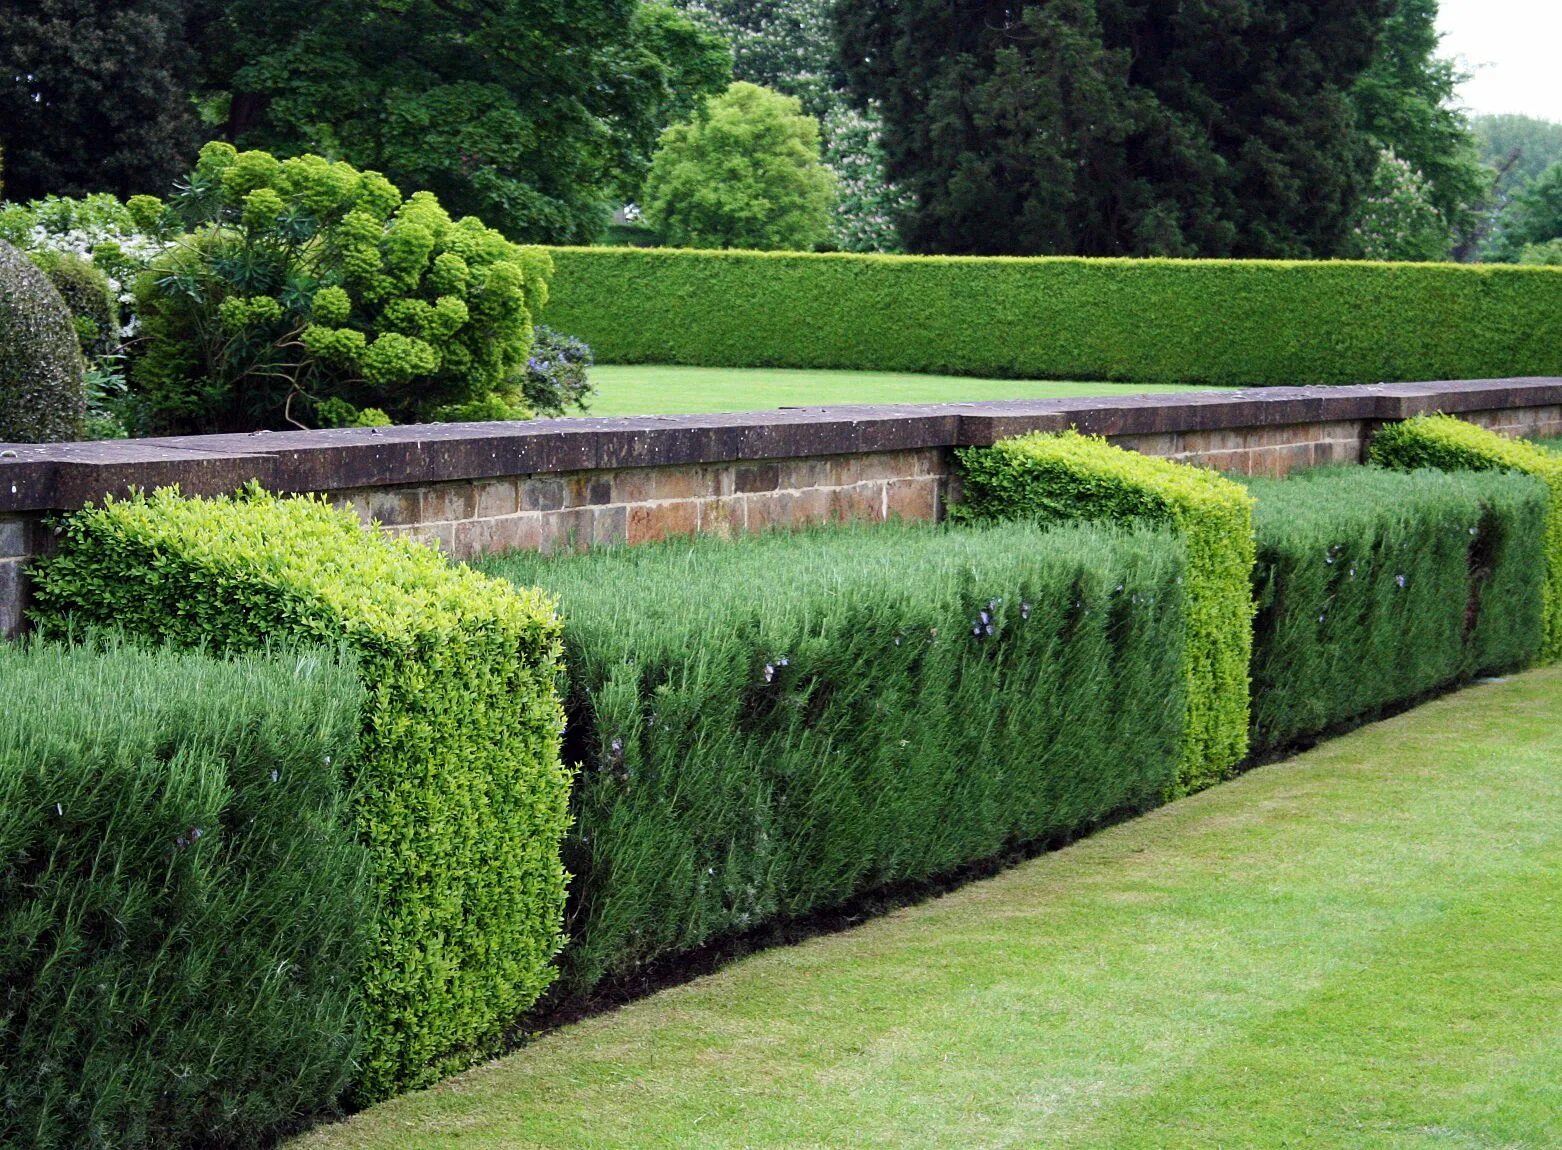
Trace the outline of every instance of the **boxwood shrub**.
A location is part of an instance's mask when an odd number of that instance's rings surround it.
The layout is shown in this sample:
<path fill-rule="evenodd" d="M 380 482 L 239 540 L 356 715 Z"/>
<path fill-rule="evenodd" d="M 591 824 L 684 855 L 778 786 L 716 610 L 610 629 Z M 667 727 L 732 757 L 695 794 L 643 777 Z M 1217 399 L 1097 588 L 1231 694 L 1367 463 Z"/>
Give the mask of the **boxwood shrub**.
<path fill-rule="evenodd" d="M 1188 717 L 1178 776 L 1179 789 L 1199 789 L 1227 775 L 1247 753 L 1252 608 L 1250 586 L 1254 557 L 1251 496 L 1239 485 L 1210 471 L 1126 451 L 1097 438 L 1070 433 L 1033 434 L 958 453 L 963 479 L 963 501 L 955 510 L 956 517 L 968 521 L 1027 520 L 1053 524 L 1077 519 L 1168 524 L 1185 538 L 1188 558 L 1188 634 L 1184 669 Z"/>
<path fill-rule="evenodd" d="M 1383 427 L 1372 440 L 1369 450 L 1372 461 L 1393 468 L 1440 468 L 1446 470 L 1509 470 L 1531 475 L 1545 482 L 1550 498 L 1544 533 L 1546 562 L 1545 619 L 1542 658 L 1548 662 L 1562 658 L 1562 457 L 1534 444 L 1508 438 L 1453 417 L 1439 414 L 1422 416 Z"/>
<path fill-rule="evenodd" d="M 557 248 L 547 323 L 587 340 L 602 362 L 929 372 L 1005 377 L 1226 385 L 1335 384 L 1562 374 L 1562 272 L 1555 268 L 1328 262 L 1125 259 L 928 257 L 590 248 Z"/>
<path fill-rule="evenodd" d="M 484 1050 L 549 984 L 560 934 L 564 878 L 557 849 L 567 815 L 568 780 L 558 754 L 562 714 L 554 685 L 560 649 L 554 606 L 544 597 L 448 564 L 437 552 L 414 542 L 389 540 L 361 528 L 356 518 L 311 498 L 278 499 L 259 492 L 202 502 L 165 491 L 83 510 L 65 521 L 58 554 L 39 566 L 35 579 L 36 620 L 55 633 L 72 618 L 117 624 L 136 634 L 222 651 L 250 649 L 276 639 L 342 642 L 356 653 L 368 699 L 355 793 L 356 828 L 368 851 L 379 912 L 362 986 L 367 1020 L 360 1096 L 373 1099 L 432 1077 Z"/>
<path fill-rule="evenodd" d="M 1349 722 L 1360 721 L 1472 676 L 1521 668 L 1535 659 L 1541 643 L 1546 491 L 1534 478 L 1498 473 L 1390 472 L 1371 466 L 1301 473 L 1289 479 L 1245 481 L 1257 501 L 1256 623 L 1253 660 L 1252 745 L 1256 751 L 1272 750 Z"/>
<path fill-rule="evenodd" d="M 0 643 L 0 952 L 0 1146 L 56 1150 L 268 1145 L 277 1129 L 332 1106 L 351 1081 L 361 1028 L 357 978 L 372 926 L 365 853 L 350 831 L 342 782 L 358 739 L 362 693 L 351 670 L 317 657 L 218 659 L 113 645 L 104 650 Z"/>
<path fill-rule="evenodd" d="M 1182 547 L 1171 533 L 1083 526 L 1049 533 L 1027 524 L 982 531 L 890 525 L 749 537 L 735 542 L 701 539 L 551 558 L 522 554 L 488 563 L 497 574 L 558 593 L 565 618 L 572 761 L 581 762 L 565 859 L 573 876 L 565 970 L 572 991 L 722 936 L 831 906 L 891 883 L 940 875 L 1016 843 L 1082 828 L 1110 814 L 1154 805 L 1173 781 L 1184 718 Z"/>

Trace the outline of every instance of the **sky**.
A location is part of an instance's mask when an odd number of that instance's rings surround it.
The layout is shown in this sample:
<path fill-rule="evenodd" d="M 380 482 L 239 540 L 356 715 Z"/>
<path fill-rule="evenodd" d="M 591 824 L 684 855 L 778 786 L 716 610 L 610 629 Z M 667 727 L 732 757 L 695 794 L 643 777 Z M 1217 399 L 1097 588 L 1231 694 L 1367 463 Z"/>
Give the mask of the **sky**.
<path fill-rule="evenodd" d="M 1444 34 L 1441 54 L 1458 59 L 1476 74 L 1461 87 L 1460 98 L 1473 113 L 1520 113 L 1562 122 L 1562 0 L 1440 0 L 1439 28 Z"/>

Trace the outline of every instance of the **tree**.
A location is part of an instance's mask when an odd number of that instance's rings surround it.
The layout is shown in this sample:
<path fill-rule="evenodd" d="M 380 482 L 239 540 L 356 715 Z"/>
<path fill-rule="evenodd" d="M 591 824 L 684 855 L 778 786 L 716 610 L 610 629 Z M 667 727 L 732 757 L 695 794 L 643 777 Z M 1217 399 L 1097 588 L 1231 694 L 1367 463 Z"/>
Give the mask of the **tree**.
<path fill-rule="evenodd" d="M 645 186 L 644 205 L 648 221 L 674 246 L 807 250 L 828 236 L 834 179 L 821 163 L 818 122 L 802 113 L 800 101 L 752 84 L 737 81 L 720 97 L 710 101 L 695 119 L 665 131 Z"/>
<path fill-rule="evenodd" d="M 1510 198 L 1562 157 L 1562 124 L 1525 115 L 1484 115 L 1471 120 L 1481 161 L 1498 172 L 1497 192 L 1500 199 Z"/>
<path fill-rule="evenodd" d="M 107 191 L 121 196 L 162 191 L 188 164 L 203 135 L 190 91 L 197 59 L 187 39 L 187 0 L 31 0 L 0 5 L 0 145 L 6 157 L 6 195 L 16 200 Z"/>
<path fill-rule="evenodd" d="M 1349 89 L 1373 58 L 1378 30 L 1389 13 L 1388 0 L 1154 3 L 1144 0 L 981 0 L 956 6 L 936 0 L 843 0 L 837 12 L 844 70 L 856 99 L 878 101 L 884 116 L 888 174 L 916 197 L 902 236 L 914 251 L 974 253 L 1169 254 L 1298 257 L 1333 254 L 1344 247 L 1353 210 L 1375 163 L 1376 147 L 1357 127 Z"/>
<path fill-rule="evenodd" d="M 1494 244 L 1494 258 L 1510 262 L 1519 259 L 1524 249 L 1534 245 L 1544 245 L 1553 240 L 1562 238 L 1562 161 L 1558 161 L 1528 183 L 1514 199 L 1504 215 L 1501 230 Z"/>
<path fill-rule="evenodd" d="M 1483 163 L 1467 116 L 1454 102 L 1458 84 L 1464 77 L 1452 61 L 1438 57 L 1437 0 L 1397 0 L 1396 8 L 1385 23 L 1375 58 L 1350 92 L 1362 129 L 1382 148 L 1393 153 L 1424 180 L 1426 201 L 1443 217 L 1455 237 L 1468 238 L 1480 220 L 1480 208 L 1490 195 L 1495 174 Z M 1385 173 L 1384 179 L 1398 179 L 1393 173 Z"/>
<path fill-rule="evenodd" d="M 225 107 L 227 138 L 239 144 L 290 156 L 313 151 L 383 172 L 401 187 L 432 191 L 456 215 L 475 214 L 518 241 L 585 242 L 597 236 L 610 204 L 630 197 L 643 177 L 661 128 L 727 83 L 730 55 L 719 39 L 663 5 L 630 0 L 415 0 L 367 6 L 354 0 L 209 0 L 222 6 L 206 30 L 206 87 L 214 102 Z"/>
<path fill-rule="evenodd" d="M 1451 238 L 1449 224 L 1433 201 L 1433 192 L 1427 181 L 1411 164 L 1386 150 L 1381 156 L 1372 180 L 1358 208 L 1346 254 L 1356 258 L 1384 261 L 1439 261 L 1448 258 Z"/>

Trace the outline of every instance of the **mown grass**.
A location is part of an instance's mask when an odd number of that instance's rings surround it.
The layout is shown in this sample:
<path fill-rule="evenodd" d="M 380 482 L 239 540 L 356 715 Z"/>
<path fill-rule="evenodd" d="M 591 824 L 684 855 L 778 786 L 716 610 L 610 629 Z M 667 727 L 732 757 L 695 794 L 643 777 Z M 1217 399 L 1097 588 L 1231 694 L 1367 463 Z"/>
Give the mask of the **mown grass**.
<path fill-rule="evenodd" d="M 295 1150 L 670 1147 L 1346 1147 L 1368 1149 L 1562 1146 L 1562 769 L 1562 668 L 1473 688 L 1245 776 L 946 897 L 797 947 L 761 954 L 702 979 L 547 1036 L 513 1056 L 299 1139 Z"/>
<path fill-rule="evenodd" d="M 883 372 L 599 365 L 591 370 L 590 379 L 599 394 L 591 403 L 590 416 L 756 411 L 786 406 L 966 402 L 990 400 L 1132 394 L 1198 390 L 1190 387 L 990 379 Z"/>

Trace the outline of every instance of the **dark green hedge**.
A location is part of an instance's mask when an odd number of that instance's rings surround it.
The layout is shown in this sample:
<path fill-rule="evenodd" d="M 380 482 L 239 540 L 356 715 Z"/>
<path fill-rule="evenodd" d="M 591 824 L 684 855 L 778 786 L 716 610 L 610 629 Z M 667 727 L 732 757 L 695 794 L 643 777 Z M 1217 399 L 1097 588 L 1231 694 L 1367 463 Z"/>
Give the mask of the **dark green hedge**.
<path fill-rule="evenodd" d="M 565 974 L 574 990 L 717 937 L 833 905 L 894 881 L 925 879 L 997 853 L 1008 844 L 1084 827 L 1116 811 L 1153 806 L 1173 782 L 1184 717 L 1182 547 L 1170 533 L 1009 525 L 984 531 L 893 525 L 750 537 L 735 542 L 701 539 L 551 559 L 521 554 L 487 564 L 497 574 L 558 593 L 565 618 L 572 761 L 581 761 L 566 861 L 573 878 Z"/>
<path fill-rule="evenodd" d="M 1251 644 L 1252 501 L 1240 486 L 1211 471 L 1123 450 L 1102 439 L 1070 433 L 1034 434 L 1002 441 L 992 447 L 959 451 L 964 500 L 952 512 L 963 521 L 1028 520 L 1047 524 L 1081 520 L 1161 523 L 1174 528 L 1186 541 L 1189 571 L 1186 664 L 1188 718 L 1178 775 L 1178 789 L 1195 790 L 1228 775 L 1247 754 L 1249 671 Z"/>
<path fill-rule="evenodd" d="M 373 925 L 364 851 L 352 839 L 341 780 L 357 741 L 362 695 L 351 670 L 314 658 L 216 660 L 176 653 L 0 644 L 0 1120 L 0 1146 L 50 1150 L 268 1145 L 277 1128 L 332 1106 L 351 1081 L 361 1026 L 356 980 Z"/>
<path fill-rule="evenodd" d="M 591 343 L 600 362 L 914 371 L 1009 377 L 1226 385 L 1297 385 L 1562 374 L 1562 273 L 1558 269 L 1374 263 L 963 258 L 568 248 L 553 250 L 555 272 L 545 322 Z"/>
<path fill-rule="evenodd" d="M 1453 471 L 1507 470 L 1531 475 L 1545 483 L 1550 499 L 1544 530 L 1546 583 L 1545 590 L 1545 630 L 1541 657 L 1548 661 L 1562 660 L 1562 456 L 1522 440 L 1510 439 L 1451 416 L 1435 414 L 1387 425 L 1376 434 L 1369 449 L 1373 461 L 1389 468 L 1437 468 Z"/>
<path fill-rule="evenodd" d="M 251 495 L 203 502 L 161 492 L 68 516 L 58 553 L 35 571 L 35 616 L 47 631 L 59 631 L 74 617 L 181 644 L 240 651 L 276 640 L 342 642 L 354 650 L 368 694 L 362 751 L 355 783 L 357 829 L 368 850 L 379 910 L 363 983 L 367 1027 L 359 1096 L 373 1099 L 427 1080 L 491 1047 L 504 1030 L 551 983 L 560 934 L 564 880 L 557 849 L 567 815 L 568 776 L 558 759 L 562 711 L 554 687 L 560 648 L 554 607 L 544 597 L 454 566 L 426 545 L 380 537 L 320 501 Z"/>
<path fill-rule="evenodd" d="M 1258 604 L 1253 655 L 1252 746 L 1261 752 L 1374 714 L 1479 674 L 1517 669 L 1533 662 L 1541 647 L 1546 493 L 1543 484 L 1523 476 L 1493 473 L 1392 472 L 1366 466 L 1304 473 L 1287 480 L 1244 480 L 1257 500 L 1255 592 Z"/>

